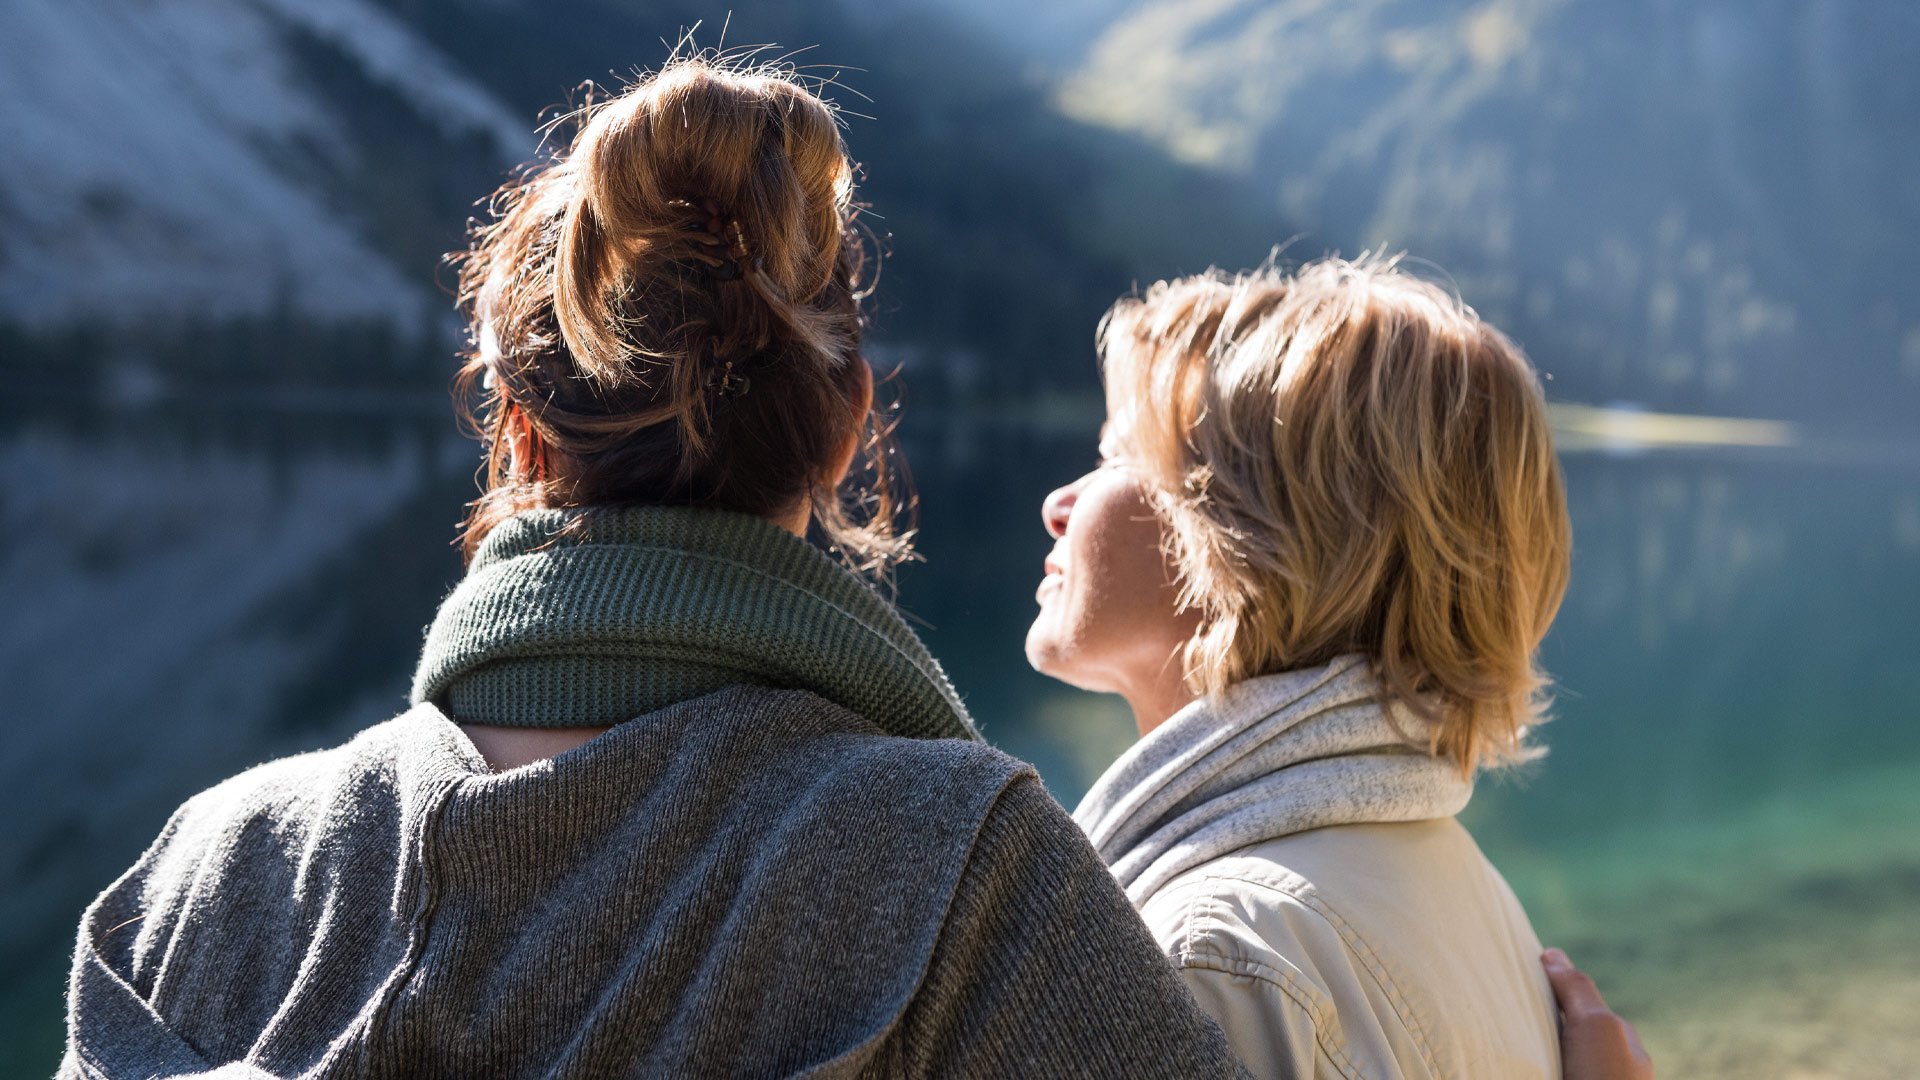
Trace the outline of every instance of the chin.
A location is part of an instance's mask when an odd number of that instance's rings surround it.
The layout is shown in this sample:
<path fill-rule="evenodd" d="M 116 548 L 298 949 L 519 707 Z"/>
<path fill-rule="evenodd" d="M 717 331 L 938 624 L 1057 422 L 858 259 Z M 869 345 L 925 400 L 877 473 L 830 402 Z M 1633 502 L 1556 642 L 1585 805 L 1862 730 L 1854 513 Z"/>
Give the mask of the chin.
<path fill-rule="evenodd" d="M 1053 652 L 1050 642 L 1036 624 L 1029 632 L 1025 640 L 1024 648 L 1026 657 L 1031 667 L 1039 673 L 1051 675 Z"/>
<path fill-rule="evenodd" d="M 1082 628 L 1077 622 L 1044 605 L 1028 630 L 1025 640 L 1025 655 L 1030 665 L 1036 672 L 1078 689 L 1096 692 L 1107 692 L 1109 688 L 1098 664 L 1090 663 L 1095 658 L 1087 647 L 1088 642 L 1081 632 Z"/>
<path fill-rule="evenodd" d="M 1062 670 L 1065 651 L 1044 610 L 1031 626 L 1025 638 L 1025 655 L 1031 667 L 1039 673 L 1064 680 Z"/>
<path fill-rule="evenodd" d="M 1100 692 L 1102 687 L 1094 684 L 1098 680 L 1088 680 L 1078 669 L 1077 654 L 1070 644 L 1045 631 L 1037 623 L 1026 639 L 1025 652 L 1030 666 L 1038 673 L 1078 689 Z"/>

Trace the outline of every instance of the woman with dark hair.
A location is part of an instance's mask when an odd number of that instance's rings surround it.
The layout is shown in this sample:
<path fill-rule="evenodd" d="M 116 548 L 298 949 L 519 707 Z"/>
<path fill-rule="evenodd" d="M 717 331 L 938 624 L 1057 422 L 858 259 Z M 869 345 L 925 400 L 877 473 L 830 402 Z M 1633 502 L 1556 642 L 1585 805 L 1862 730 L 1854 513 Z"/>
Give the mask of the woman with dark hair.
<path fill-rule="evenodd" d="M 263 765 L 189 800 L 146 854 L 86 912 L 72 984 L 67 1075 L 512 1075 L 1232 1075 L 1236 1067 L 1218 1031 L 1194 1006 L 1090 848 L 1029 767 L 983 745 L 947 678 L 893 609 L 861 579 L 802 538 L 817 527 L 849 562 L 876 567 L 903 552 L 860 339 L 852 170 L 829 106 L 789 77 L 684 58 L 588 110 L 570 152 L 507 189 L 464 260 L 461 297 L 477 342 L 465 376 L 482 391 L 490 482 L 466 523 L 469 570 L 429 629 L 409 711 L 338 748 Z M 839 482 L 859 456 L 868 481 L 846 500 Z"/>
<path fill-rule="evenodd" d="M 429 628 L 408 711 L 337 748 L 266 764 L 188 800 L 141 859 L 85 912 L 75 960 L 64 1076 L 418 1075 L 1227 1076 L 1241 1071 L 1218 1027 L 1199 1010 L 1091 846 L 1026 765 L 986 747 L 941 669 L 889 604 L 848 567 L 880 567 L 906 551 L 860 338 L 860 249 L 853 223 L 853 173 L 830 107 L 788 75 L 683 58 L 586 111 L 570 151 L 505 190 L 462 265 L 462 298 L 476 345 L 463 377 L 480 396 L 489 480 L 465 527 L 468 570 Z M 805 541 L 817 528 L 841 561 Z"/>

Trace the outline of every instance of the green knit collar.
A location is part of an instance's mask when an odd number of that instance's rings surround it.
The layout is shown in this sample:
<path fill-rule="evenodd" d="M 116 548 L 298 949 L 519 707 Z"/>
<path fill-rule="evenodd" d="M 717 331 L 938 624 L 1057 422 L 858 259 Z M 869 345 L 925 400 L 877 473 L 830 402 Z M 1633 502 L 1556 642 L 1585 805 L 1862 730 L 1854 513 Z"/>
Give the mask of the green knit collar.
<path fill-rule="evenodd" d="M 823 552 L 765 520 L 732 512 L 687 507 L 620 507 L 521 513 L 494 527 L 429 629 L 411 695 L 416 703 L 432 701 L 461 721 L 531 727 L 610 725 L 737 684 L 810 690 L 855 712 L 893 735 L 979 739 L 969 715 L 942 670 L 890 603 Z"/>

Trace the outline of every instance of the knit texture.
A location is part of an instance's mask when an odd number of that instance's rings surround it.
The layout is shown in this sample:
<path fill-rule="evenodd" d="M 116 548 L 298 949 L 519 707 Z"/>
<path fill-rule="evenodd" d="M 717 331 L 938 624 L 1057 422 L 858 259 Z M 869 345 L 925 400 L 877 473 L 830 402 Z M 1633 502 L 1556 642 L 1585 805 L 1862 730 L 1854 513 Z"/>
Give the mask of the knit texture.
<path fill-rule="evenodd" d="M 855 577 L 774 526 L 707 510 L 622 510 L 587 516 L 525 514 L 497 527 L 430 630 L 412 710 L 334 749 L 264 764 L 187 801 L 144 855 L 83 914 L 69 990 L 66 1077 L 1128 1076 L 1199 1077 L 1242 1074 L 1217 1026 L 1200 1011 L 1083 835 L 1027 766 L 981 744 L 950 686 L 896 613 Z M 446 710 L 465 720 L 612 729 L 557 757 L 495 775 Z"/>
<path fill-rule="evenodd" d="M 1349 654 L 1320 667 L 1248 679 L 1213 700 L 1195 700 L 1132 746 L 1096 781 L 1074 814 L 1135 904 L 1141 904 L 1178 875 L 1242 848 L 1310 829 L 1343 824 L 1401 822 L 1450 817 L 1466 807 L 1473 785 L 1453 764 L 1407 742 L 1414 721 L 1406 717 L 1395 730 L 1380 702 L 1380 689 L 1364 656 Z"/>
<path fill-rule="evenodd" d="M 415 703 L 433 701 L 464 722 L 533 727 L 610 725 L 733 685 L 810 689 L 899 736 L 978 738 L 967 712 L 942 670 L 890 603 L 816 547 L 760 518 L 707 508 L 625 507 L 522 513 L 494 527 L 429 629 L 411 694 Z"/>
<path fill-rule="evenodd" d="M 144 856 L 84 914 L 72 980 L 64 1077 L 779 1076 L 1233 1076 L 1238 1069 L 1217 1027 L 1198 1010 L 1090 846 L 1027 766 L 973 741 L 899 739 L 811 693 L 739 687 L 634 720 L 552 760 L 493 775 L 458 728 L 429 704 L 366 732 L 344 747 L 260 766 L 187 802 Z"/>

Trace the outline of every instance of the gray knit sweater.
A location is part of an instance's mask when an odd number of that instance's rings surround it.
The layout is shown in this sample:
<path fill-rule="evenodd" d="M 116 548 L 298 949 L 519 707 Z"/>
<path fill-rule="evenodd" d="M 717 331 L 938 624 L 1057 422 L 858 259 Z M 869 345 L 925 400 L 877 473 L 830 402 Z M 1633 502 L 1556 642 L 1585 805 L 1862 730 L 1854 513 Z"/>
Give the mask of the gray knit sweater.
<path fill-rule="evenodd" d="M 784 662 L 756 653 L 756 670 L 730 687 L 654 709 L 553 760 L 493 775 L 435 696 L 338 748 L 263 765 L 189 800 L 145 855 L 86 911 L 75 956 L 64 1076 L 1055 1076 L 1211 1076 L 1237 1070 L 1216 1027 L 1199 1012 L 1085 839 L 1026 766 L 968 738 L 963 713 L 949 717 L 961 738 L 909 738 L 831 699 L 855 692 L 845 685 L 794 686 L 793 665 L 819 662 L 794 634 Z M 604 559 L 593 581 L 577 580 L 565 554 L 595 543 L 620 546 L 653 527 L 630 517 L 622 525 L 508 547 L 552 586 L 530 600 L 560 614 L 582 594 L 623 615 L 585 620 L 586 629 L 474 654 L 602 661 L 634 642 L 607 627 L 663 600 L 644 592 L 610 600 Z M 768 603 L 797 622 L 866 623 L 841 594 L 794 606 L 785 574 L 739 556 L 772 538 L 752 526 L 724 525 L 705 540 L 726 582 L 763 579 Z M 874 629 L 907 655 L 878 665 L 899 702 L 948 697 L 930 659 L 886 624 Z M 669 599 L 724 621 L 749 597 L 691 573 Z M 862 636 L 844 626 L 812 636 L 836 649 Z M 698 648 L 693 662 L 710 674 L 723 650 Z M 663 685 L 635 671 L 622 686 Z M 931 698 L 907 683 L 938 682 Z M 423 671 L 445 659 L 430 646 Z"/>

